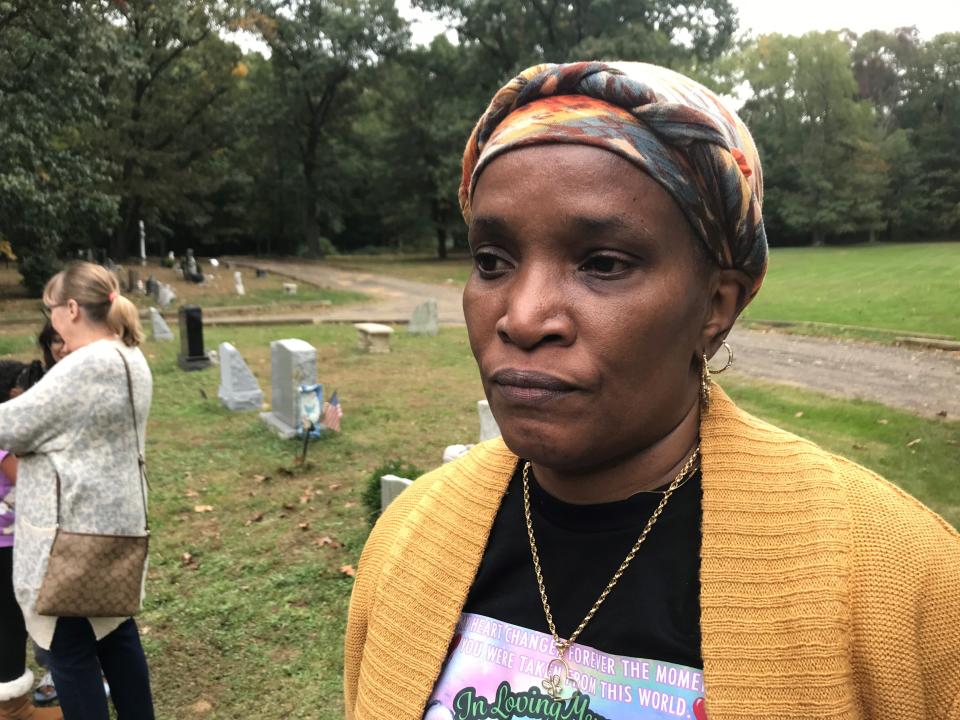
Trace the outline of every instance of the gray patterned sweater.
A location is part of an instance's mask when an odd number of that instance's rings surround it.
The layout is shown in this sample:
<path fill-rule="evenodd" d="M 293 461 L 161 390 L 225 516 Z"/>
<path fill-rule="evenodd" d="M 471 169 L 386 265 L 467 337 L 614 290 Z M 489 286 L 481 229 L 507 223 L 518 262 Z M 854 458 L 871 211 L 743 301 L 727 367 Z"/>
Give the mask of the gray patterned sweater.
<path fill-rule="evenodd" d="M 65 530 L 114 534 L 138 534 L 143 532 L 143 504 L 139 478 L 137 441 L 142 450 L 152 393 L 152 375 L 141 350 L 127 347 L 118 340 L 101 340 L 76 350 L 57 364 L 35 386 L 17 398 L 0 405 L 0 447 L 19 456 L 14 556 L 14 588 L 31 636 L 42 647 L 49 649 L 57 618 L 36 615 L 35 602 L 45 572 L 56 527 L 56 474 L 61 480 L 61 525 Z M 135 437 L 125 371 L 117 349 L 123 352 L 130 367 L 140 438 Z M 98 639 L 115 629 L 125 618 L 89 619 Z"/>

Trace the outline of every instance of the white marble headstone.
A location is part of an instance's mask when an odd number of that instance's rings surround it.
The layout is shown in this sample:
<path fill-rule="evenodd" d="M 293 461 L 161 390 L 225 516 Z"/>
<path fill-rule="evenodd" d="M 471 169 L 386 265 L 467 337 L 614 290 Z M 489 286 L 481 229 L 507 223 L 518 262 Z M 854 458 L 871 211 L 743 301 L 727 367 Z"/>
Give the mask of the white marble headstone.
<path fill-rule="evenodd" d="M 283 437 L 290 438 L 295 436 L 299 417 L 299 386 L 316 384 L 316 348 L 301 339 L 285 339 L 271 342 L 271 387 L 272 393 L 271 412 L 261 414 L 261 418 Z"/>
<path fill-rule="evenodd" d="M 169 285 L 161 283 L 158 290 L 157 301 L 161 308 L 167 308 L 176 298 L 176 294 Z"/>
<path fill-rule="evenodd" d="M 381 497 L 381 513 L 385 510 L 392 501 L 396 499 L 402 492 L 412 484 L 413 480 L 388 474 L 381 477 L 380 481 Z"/>
<path fill-rule="evenodd" d="M 230 342 L 223 342 L 219 346 L 220 376 L 221 380 L 218 395 L 225 407 L 232 411 L 260 410 L 263 402 L 263 393 L 255 377 L 239 352 Z"/>
<path fill-rule="evenodd" d="M 235 290 L 238 296 L 245 296 L 245 289 L 243 284 L 242 273 L 239 271 L 234 271 L 234 278 Z"/>
<path fill-rule="evenodd" d="M 480 422 L 480 443 L 500 436 L 501 433 L 497 423 L 491 411 L 487 400 L 479 400 L 477 406 Z"/>
<path fill-rule="evenodd" d="M 152 331 L 152 336 L 155 341 L 166 341 L 173 340 L 174 336 L 168 325 L 159 311 L 152 306 L 149 310 L 151 319 Z"/>

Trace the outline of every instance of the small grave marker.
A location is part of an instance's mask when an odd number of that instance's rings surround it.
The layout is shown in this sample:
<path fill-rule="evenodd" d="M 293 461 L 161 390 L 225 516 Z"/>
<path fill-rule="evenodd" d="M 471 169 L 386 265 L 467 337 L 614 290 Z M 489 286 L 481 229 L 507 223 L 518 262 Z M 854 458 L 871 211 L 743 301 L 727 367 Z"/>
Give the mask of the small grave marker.
<path fill-rule="evenodd" d="M 260 410 L 263 403 L 263 393 L 256 379 L 238 350 L 229 341 L 219 344 L 220 374 L 221 379 L 218 396 L 225 407 L 232 411 L 239 411 Z"/>
<path fill-rule="evenodd" d="M 358 323 L 353 325 L 358 332 L 358 348 L 373 354 L 385 354 L 390 352 L 390 337 L 394 331 L 390 326 L 374 323 Z"/>

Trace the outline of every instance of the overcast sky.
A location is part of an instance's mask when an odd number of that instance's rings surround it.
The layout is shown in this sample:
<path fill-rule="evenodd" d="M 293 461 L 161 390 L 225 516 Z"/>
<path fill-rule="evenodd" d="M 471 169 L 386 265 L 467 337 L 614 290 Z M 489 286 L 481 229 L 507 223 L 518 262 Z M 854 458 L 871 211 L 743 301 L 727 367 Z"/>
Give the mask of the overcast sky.
<path fill-rule="evenodd" d="M 960 0 L 911 0 L 896 2 L 889 0 L 754 0 L 731 0 L 739 13 L 741 29 L 752 30 L 754 34 L 776 32 L 795 35 L 814 30 L 838 30 L 846 27 L 859 33 L 871 29 L 892 30 L 898 27 L 916 25 L 924 39 L 942 32 L 960 32 Z M 409 0 L 397 0 L 397 7 L 403 16 L 414 21 L 413 34 L 415 43 L 428 43 L 438 33 L 444 31 L 444 27 L 439 23 L 410 8 Z"/>

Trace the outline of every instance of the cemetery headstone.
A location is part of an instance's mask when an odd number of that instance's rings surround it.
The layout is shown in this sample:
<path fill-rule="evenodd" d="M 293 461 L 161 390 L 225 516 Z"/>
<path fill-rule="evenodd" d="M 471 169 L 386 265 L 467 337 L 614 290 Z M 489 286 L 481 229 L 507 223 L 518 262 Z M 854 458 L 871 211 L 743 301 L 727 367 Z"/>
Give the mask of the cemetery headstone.
<path fill-rule="evenodd" d="M 414 482 L 410 479 L 404 478 L 389 474 L 381 477 L 380 481 L 381 499 L 381 512 L 385 511 L 389 504 L 394 500 L 406 489 Z"/>
<path fill-rule="evenodd" d="M 283 288 L 284 294 L 289 295 L 297 295 L 297 283 L 283 283 Z"/>
<path fill-rule="evenodd" d="M 176 299 L 176 294 L 168 284 L 160 284 L 157 293 L 157 302 L 161 308 L 166 308 Z"/>
<path fill-rule="evenodd" d="M 416 306 L 413 312 L 407 327 L 407 331 L 411 334 L 436 336 L 438 332 L 438 312 L 437 301 L 432 298 Z"/>
<path fill-rule="evenodd" d="M 263 278 L 267 277 L 267 271 L 263 269 L 259 268 L 255 268 L 255 277 L 258 278 Z"/>
<path fill-rule="evenodd" d="M 155 308 L 151 306 L 150 313 L 152 328 L 152 336 L 155 341 L 166 341 L 173 340 L 174 336 L 168 325 L 159 311 Z"/>
<path fill-rule="evenodd" d="M 184 305 L 179 308 L 179 319 L 181 350 L 178 356 L 178 364 L 181 369 L 190 371 L 203 369 L 209 367 L 211 363 L 210 359 L 204 349 L 202 311 L 201 307 L 194 305 Z"/>
<path fill-rule="evenodd" d="M 300 385 L 316 385 L 316 348 L 301 339 L 285 339 L 271 342 L 271 388 L 272 392 L 271 411 L 260 415 L 261 419 L 282 437 L 288 439 L 296 436 L 300 417 Z"/>
<path fill-rule="evenodd" d="M 237 349 L 229 341 L 219 344 L 220 377 L 221 379 L 218 396 L 225 407 L 232 411 L 260 410 L 263 402 L 263 393 L 255 377 Z"/>
<path fill-rule="evenodd" d="M 146 279 L 145 288 L 146 294 L 153 297 L 154 301 L 158 303 L 159 297 L 159 292 L 160 286 L 152 274 Z"/>
<path fill-rule="evenodd" d="M 358 332 L 358 348 L 367 352 L 374 354 L 385 354 L 390 352 L 390 336 L 394 333 L 393 329 L 389 326 L 376 323 L 357 323 L 353 325 Z"/>
<path fill-rule="evenodd" d="M 241 271 L 235 271 L 233 275 L 234 275 L 234 280 L 235 290 L 238 296 L 245 296 L 245 289 L 243 284 L 242 275 Z"/>
<path fill-rule="evenodd" d="M 480 422 L 480 443 L 492 439 L 501 435 L 498 425 L 491 411 L 487 400 L 479 400 L 477 406 Z"/>
<path fill-rule="evenodd" d="M 187 249 L 186 254 L 184 268 L 185 274 L 194 275 L 198 273 L 198 265 L 192 249 Z"/>
<path fill-rule="evenodd" d="M 132 293 L 136 291 L 140 281 L 139 276 L 139 272 L 131 267 L 128 271 L 127 284 L 126 289 L 128 293 Z"/>

